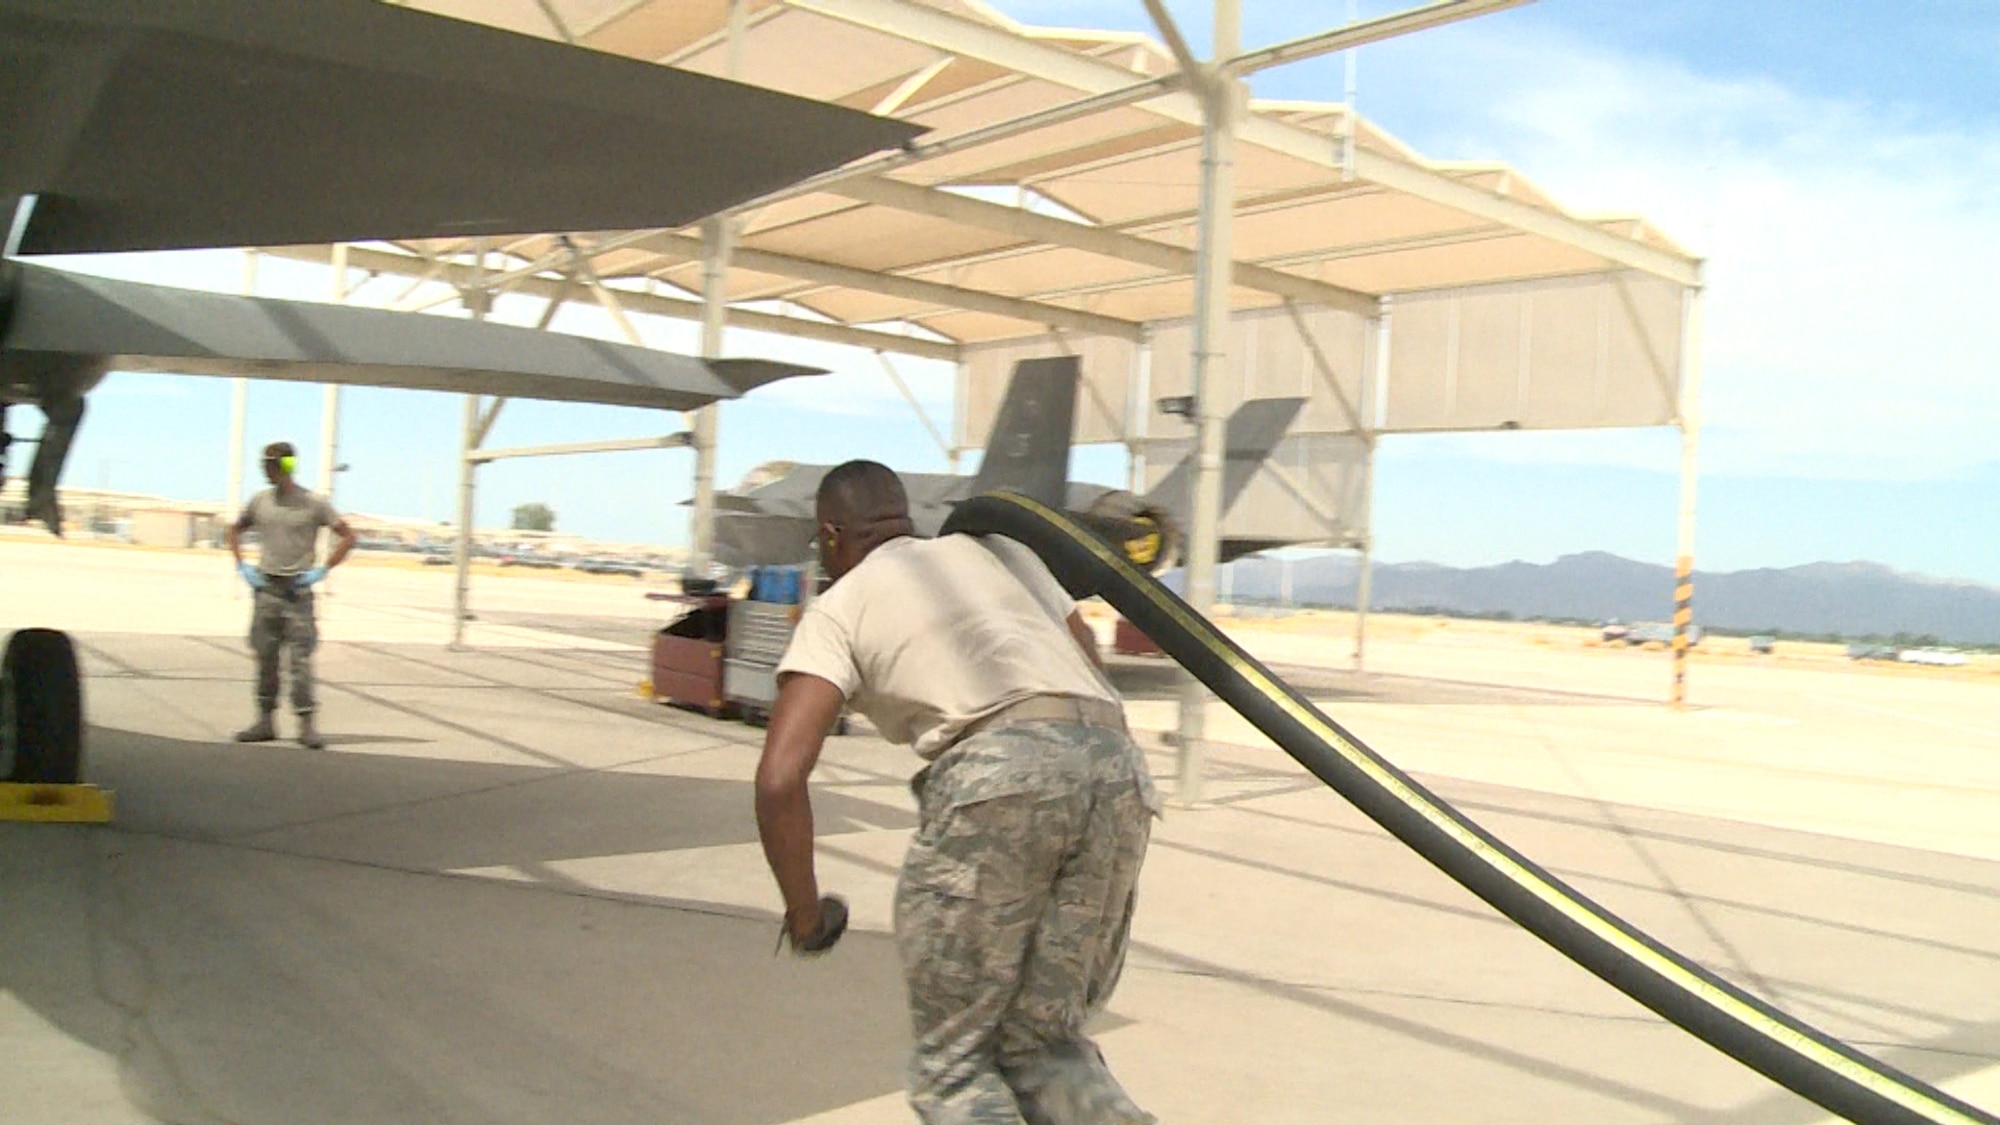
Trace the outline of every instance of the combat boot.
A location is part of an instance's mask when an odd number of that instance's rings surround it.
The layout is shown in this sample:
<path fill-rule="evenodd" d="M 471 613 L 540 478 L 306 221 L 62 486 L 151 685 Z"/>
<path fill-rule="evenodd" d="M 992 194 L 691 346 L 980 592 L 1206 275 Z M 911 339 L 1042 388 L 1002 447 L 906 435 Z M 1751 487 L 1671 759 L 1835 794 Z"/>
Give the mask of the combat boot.
<path fill-rule="evenodd" d="M 314 723 L 314 717 L 310 712 L 298 716 L 300 725 L 299 742 L 306 748 L 315 750 L 324 748 L 325 744 L 324 740 L 317 732 Z"/>
<path fill-rule="evenodd" d="M 237 733 L 234 737 L 237 742 L 251 743 L 273 741 L 276 737 L 276 732 L 273 724 L 271 712 L 265 711 L 255 724 Z"/>

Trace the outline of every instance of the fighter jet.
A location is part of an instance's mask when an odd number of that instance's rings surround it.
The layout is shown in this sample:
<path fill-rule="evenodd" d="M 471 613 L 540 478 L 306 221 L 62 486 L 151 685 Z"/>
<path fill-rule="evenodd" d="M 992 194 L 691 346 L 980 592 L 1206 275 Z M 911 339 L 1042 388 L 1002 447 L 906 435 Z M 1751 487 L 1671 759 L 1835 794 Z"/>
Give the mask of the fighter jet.
<path fill-rule="evenodd" d="M 980 493 L 1007 488 L 1064 511 L 1123 551 L 1135 564 L 1159 574 L 1180 562 L 1182 540 L 1177 512 L 1187 503 L 1190 467 L 1185 460 L 1176 466 L 1146 495 L 1068 479 L 1079 362 L 1074 356 L 1024 361 L 1016 366 L 976 475 L 902 473 L 918 535 L 935 536 L 955 505 Z M 737 488 L 717 495 L 715 556 L 717 563 L 737 567 L 798 564 L 811 558 L 817 484 L 831 466 L 772 461 L 749 472 Z M 1228 510 L 1284 435 L 1306 401 L 1303 397 L 1246 401 L 1227 422 L 1223 511 Z M 1281 545 L 1258 540 L 1225 539 L 1221 545 L 1223 560 Z"/>
<path fill-rule="evenodd" d="M 705 361 L 614 344 L 451 318 L 229 296 L 92 278 L 20 260 L 23 256 L 413 240 L 465 240 L 536 234 L 681 227 L 871 153 L 907 144 L 923 126 L 370 0 L 0 0 L 0 470 L 5 470 L 7 408 L 34 405 L 47 417 L 29 476 L 31 512 L 59 532 L 56 486 L 90 393 L 112 369 L 356 383 L 688 410 L 812 368 L 759 361 Z M 74 648 L 60 632 L 27 628 L 10 636 L 0 671 L 0 780 L 74 783 L 81 770 L 82 707 Z"/>

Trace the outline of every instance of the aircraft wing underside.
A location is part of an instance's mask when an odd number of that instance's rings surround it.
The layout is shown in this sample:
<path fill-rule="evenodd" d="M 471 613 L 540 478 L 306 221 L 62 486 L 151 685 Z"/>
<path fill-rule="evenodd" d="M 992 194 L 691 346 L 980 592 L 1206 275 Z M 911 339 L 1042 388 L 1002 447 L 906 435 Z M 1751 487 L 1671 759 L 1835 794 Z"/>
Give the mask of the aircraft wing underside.
<path fill-rule="evenodd" d="M 98 356 L 113 370 L 235 376 L 474 393 L 513 397 L 687 410 L 732 397 L 777 378 L 824 373 L 820 368 L 756 359 L 711 361 L 567 334 L 440 316 L 212 293 L 96 277 L 13 262 L 19 272 L 11 319 L 0 342 L 0 366 L 26 367 L 27 357 Z"/>
<path fill-rule="evenodd" d="M 17 252 L 39 254 L 277 245 L 679 227 L 821 171 L 906 143 L 925 127 L 712 77 L 369 0 L 274 3 L 265 0 L 0 0 L 0 200 L 35 194 L 39 200 Z"/>

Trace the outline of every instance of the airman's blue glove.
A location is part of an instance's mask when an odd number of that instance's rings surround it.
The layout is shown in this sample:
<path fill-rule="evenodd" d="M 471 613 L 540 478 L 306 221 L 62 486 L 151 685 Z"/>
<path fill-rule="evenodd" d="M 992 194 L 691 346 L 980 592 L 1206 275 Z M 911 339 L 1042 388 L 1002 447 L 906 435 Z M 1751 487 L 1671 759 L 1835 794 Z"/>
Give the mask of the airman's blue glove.
<path fill-rule="evenodd" d="M 328 572 L 326 567 L 320 566 L 311 569 L 301 575 L 298 580 L 298 585 L 302 588 L 309 588 L 317 584 L 325 578 Z"/>
<path fill-rule="evenodd" d="M 263 574 L 258 569 L 247 562 L 239 562 L 239 572 L 250 587 L 254 590 L 261 590 L 266 586 L 267 581 Z"/>

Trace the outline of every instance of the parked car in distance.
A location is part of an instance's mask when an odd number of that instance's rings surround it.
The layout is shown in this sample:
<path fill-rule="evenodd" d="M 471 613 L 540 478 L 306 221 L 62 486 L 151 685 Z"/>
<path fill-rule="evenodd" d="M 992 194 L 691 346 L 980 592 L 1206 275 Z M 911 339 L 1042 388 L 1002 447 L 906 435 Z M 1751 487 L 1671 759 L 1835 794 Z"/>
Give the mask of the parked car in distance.
<path fill-rule="evenodd" d="M 619 575 L 637 578 L 645 576 L 642 568 L 620 560 L 605 558 L 587 558 L 576 564 L 576 569 L 584 573 L 604 575 Z"/>

